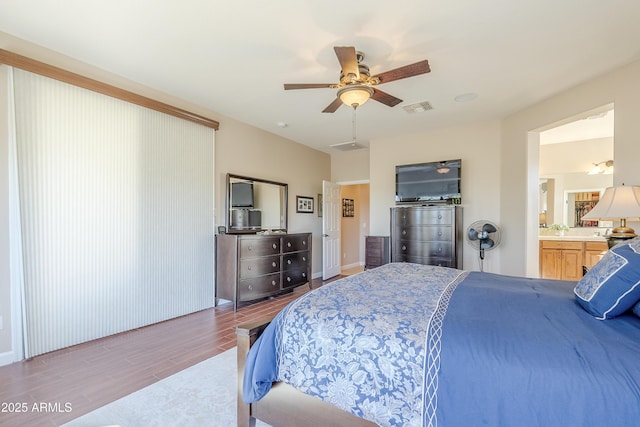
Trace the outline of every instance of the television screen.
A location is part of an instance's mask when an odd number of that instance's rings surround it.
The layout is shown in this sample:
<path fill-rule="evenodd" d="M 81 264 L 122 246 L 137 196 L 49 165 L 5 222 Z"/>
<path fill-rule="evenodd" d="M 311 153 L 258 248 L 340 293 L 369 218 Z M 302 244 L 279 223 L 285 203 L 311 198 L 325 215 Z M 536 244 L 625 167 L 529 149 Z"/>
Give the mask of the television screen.
<path fill-rule="evenodd" d="M 251 182 L 235 182 L 231 184 L 231 206 L 241 208 L 253 208 L 254 204 L 253 183 Z"/>
<path fill-rule="evenodd" d="M 395 200 L 397 204 L 403 204 L 418 203 L 440 201 L 448 201 L 452 199 L 457 199 L 461 197 L 461 159 L 416 164 L 402 165 L 396 166 L 396 196 Z"/>

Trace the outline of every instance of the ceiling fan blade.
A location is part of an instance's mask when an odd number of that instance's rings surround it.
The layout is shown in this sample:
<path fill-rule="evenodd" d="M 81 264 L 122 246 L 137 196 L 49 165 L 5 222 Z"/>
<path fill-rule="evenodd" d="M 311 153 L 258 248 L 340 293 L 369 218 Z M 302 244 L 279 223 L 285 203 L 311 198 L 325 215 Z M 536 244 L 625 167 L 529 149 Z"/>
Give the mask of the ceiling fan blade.
<path fill-rule="evenodd" d="M 342 69 L 343 74 L 346 76 L 350 74 L 354 75 L 357 80 L 360 76 L 355 47 L 335 46 L 334 49 L 335 52 Z"/>
<path fill-rule="evenodd" d="M 378 78 L 381 84 L 393 81 L 410 77 L 421 74 L 427 73 L 431 71 L 429 65 L 428 60 L 424 60 L 419 62 L 384 72 L 372 77 L 373 78 Z"/>
<path fill-rule="evenodd" d="M 374 92 L 371 98 L 381 103 L 390 107 L 393 107 L 398 104 L 402 102 L 403 100 L 395 97 L 376 88 L 372 88 Z"/>
<path fill-rule="evenodd" d="M 324 113 L 334 113 L 342 104 L 342 100 L 341 102 L 340 98 L 336 97 L 337 98 L 322 111 Z"/>
<path fill-rule="evenodd" d="M 284 84 L 284 90 L 304 89 L 323 88 L 329 88 L 333 85 L 328 83 L 327 84 L 321 83 L 317 83 L 319 84 Z"/>

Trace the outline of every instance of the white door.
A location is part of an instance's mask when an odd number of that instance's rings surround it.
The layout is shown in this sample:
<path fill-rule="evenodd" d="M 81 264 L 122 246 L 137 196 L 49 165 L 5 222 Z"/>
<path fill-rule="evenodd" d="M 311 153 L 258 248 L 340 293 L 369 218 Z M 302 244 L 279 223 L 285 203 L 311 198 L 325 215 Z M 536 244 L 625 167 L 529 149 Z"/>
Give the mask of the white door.
<path fill-rule="evenodd" d="M 323 181 L 323 201 L 322 205 L 323 213 L 323 240 L 322 244 L 323 248 L 323 255 L 322 268 L 323 280 L 339 275 L 341 271 L 341 232 L 340 228 L 341 224 L 340 207 L 340 185 L 327 181 Z"/>

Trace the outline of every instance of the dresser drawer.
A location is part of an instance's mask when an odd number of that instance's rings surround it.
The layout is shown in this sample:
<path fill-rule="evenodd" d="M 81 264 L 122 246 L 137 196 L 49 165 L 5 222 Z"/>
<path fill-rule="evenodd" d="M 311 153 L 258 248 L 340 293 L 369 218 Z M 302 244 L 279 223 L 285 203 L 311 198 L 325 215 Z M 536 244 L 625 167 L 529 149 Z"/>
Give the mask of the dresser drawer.
<path fill-rule="evenodd" d="M 302 270 L 290 270 L 282 272 L 282 289 L 286 289 L 295 286 L 303 284 L 308 282 L 309 280 L 306 270 L 300 269 Z"/>
<path fill-rule="evenodd" d="M 280 291 L 280 273 L 277 273 L 269 275 L 247 279 L 240 280 L 238 284 L 239 288 L 239 300 L 248 301 L 268 296 Z"/>
<path fill-rule="evenodd" d="M 277 272 L 280 271 L 281 260 L 279 255 L 274 256 L 240 259 L 240 268 L 239 275 L 241 279 L 246 278 L 254 277 Z"/>
<path fill-rule="evenodd" d="M 285 270 L 307 269 L 309 260 L 309 254 L 307 250 L 303 252 L 298 252 L 286 254 L 282 256 L 282 269 Z"/>
<path fill-rule="evenodd" d="M 427 224 L 436 225 L 453 225 L 453 211 L 449 208 L 438 208 L 440 209 L 428 208 L 423 209 L 419 208 L 409 209 L 398 208 L 395 217 L 395 224 L 400 225 L 410 224 L 413 225 Z"/>
<path fill-rule="evenodd" d="M 288 252 L 305 251 L 310 249 L 309 235 L 305 234 L 303 235 L 289 235 L 282 237 L 282 252 Z"/>
<path fill-rule="evenodd" d="M 451 257 L 453 253 L 452 247 L 452 243 L 443 241 L 441 242 L 436 241 L 432 242 L 411 241 L 405 240 L 400 240 L 398 245 L 394 250 L 396 256 L 394 259 L 402 255 L 421 258 L 438 257 Z"/>
<path fill-rule="evenodd" d="M 396 226 L 396 235 L 398 239 L 403 240 L 435 241 L 453 241 L 453 228 L 449 226 Z"/>
<path fill-rule="evenodd" d="M 240 238 L 240 258 L 260 256 L 276 254 L 280 253 L 280 237 L 273 237 L 271 238 Z"/>
<path fill-rule="evenodd" d="M 454 264 L 454 260 L 450 258 L 432 257 L 417 257 L 400 254 L 393 262 L 407 262 L 420 264 L 427 265 L 439 266 L 444 267 L 457 268 Z"/>

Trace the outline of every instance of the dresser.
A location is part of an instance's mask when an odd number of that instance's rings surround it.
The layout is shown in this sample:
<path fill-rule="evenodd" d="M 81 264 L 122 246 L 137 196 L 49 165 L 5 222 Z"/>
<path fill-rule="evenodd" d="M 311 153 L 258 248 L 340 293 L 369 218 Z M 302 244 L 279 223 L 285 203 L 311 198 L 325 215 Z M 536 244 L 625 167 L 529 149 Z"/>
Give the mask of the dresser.
<path fill-rule="evenodd" d="M 223 234 L 216 235 L 216 268 L 215 305 L 221 299 L 233 301 L 234 312 L 239 302 L 255 300 L 271 296 L 310 282 L 311 274 L 311 233 L 281 234 L 280 235 L 266 234 L 245 235 Z"/>
<path fill-rule="evenodd" d="M 462 207 L 450 205 L 440 206 L 412 206 L 391 208 L 391 262 L 409 262 L 421 264 L 442 266 L 462 269 Z"/>
<path fill-rule="evenodd" d="M 370 269 L 389 263 L 390 257 L 390 249 L 389 236 L 366 236 L 365 241 L 365 269 Z"/>

